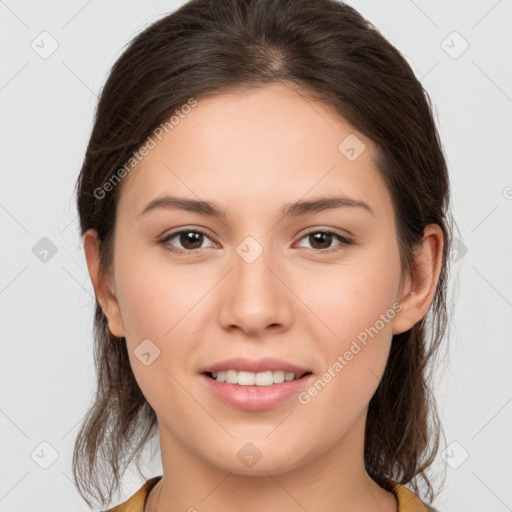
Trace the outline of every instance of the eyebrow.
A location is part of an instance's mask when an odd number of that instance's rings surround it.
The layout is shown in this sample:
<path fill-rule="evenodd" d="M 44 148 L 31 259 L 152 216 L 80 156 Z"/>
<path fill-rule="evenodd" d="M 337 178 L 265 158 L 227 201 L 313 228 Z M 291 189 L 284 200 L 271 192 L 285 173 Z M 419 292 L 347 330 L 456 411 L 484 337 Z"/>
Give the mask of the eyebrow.
<path fill-rule="evenodd" d="M 177 209 L 198 214 L 220 219 L 226 221 L 228 216 L 227 211 L 214 202 L 180 197 L 168 195 L 164 195 L 156 198 L 149 202 L 145 207 L 138 215 L 139 217 L 157 209 Z M 320 212 L 325 210 L 350 207 L 359 208 L 370 213 L 371 215 L 375 215 L 369 205 L 362 201 L 353 199 L 346 196 L 337 196 L 333 197 L 323 197 L 311 200 L 301 200 L 291 203 L 286 204 L 280 213 L 284 217 L 295 217 Z"/>

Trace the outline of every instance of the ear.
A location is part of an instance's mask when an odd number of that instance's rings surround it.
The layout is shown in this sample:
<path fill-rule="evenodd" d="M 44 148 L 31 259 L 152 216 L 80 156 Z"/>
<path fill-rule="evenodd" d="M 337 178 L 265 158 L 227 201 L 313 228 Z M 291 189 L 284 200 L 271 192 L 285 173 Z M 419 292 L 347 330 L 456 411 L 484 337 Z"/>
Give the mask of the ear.
<path fill-rule="evenodd" d="M 401 303 L 402 307 L 393 320 L 393 334 L 399 334 L 410 329 L 425 316 L 432 302 L 436 289 L 442 265 L 442 259 L 444 239 L 442 230 L 436 223 L 426 226 L 421 244 L 415 251 L 415 268 L 412 275 L 408 277 Z"/>
<path fill-rule="evenodd" d="M 90 229 L 85 232 L 83 236 L 83 245 L 89 273 L 97 299 L 104 313 L 107 317 L 110 332 L 117 337 L 125 337 L 125 332 L 120 313 L 119 305 L 109 278 L 102 273 L 100 267 L 100 262 L 99 239 L 96 230 Z"/>

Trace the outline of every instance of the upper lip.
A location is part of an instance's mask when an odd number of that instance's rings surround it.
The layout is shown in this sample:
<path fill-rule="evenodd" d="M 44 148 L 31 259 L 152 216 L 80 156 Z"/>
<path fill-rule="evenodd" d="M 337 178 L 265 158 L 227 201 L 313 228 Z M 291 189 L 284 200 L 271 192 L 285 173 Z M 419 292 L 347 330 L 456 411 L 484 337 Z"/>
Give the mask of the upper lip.
<path fill-rule="evenodd" d="M 204 367 L 201 371 L 201 373 L 213 372 L 232 370 L 246 371 L 256 373 L 263 372 L 268 370 L 275 371 L 281 370 L 294 373 L 298 375 L 312 371 L 304 367 L 271 357 L 266 357 L 251 360 L 246 358 L 238 357 L 229 359 Z"/>

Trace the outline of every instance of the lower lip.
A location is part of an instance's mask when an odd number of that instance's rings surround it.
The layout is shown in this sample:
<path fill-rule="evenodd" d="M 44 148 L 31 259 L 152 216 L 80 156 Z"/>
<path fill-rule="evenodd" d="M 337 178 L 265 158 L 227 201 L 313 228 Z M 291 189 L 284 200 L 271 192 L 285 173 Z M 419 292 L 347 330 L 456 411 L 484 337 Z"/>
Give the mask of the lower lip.
<path fill-rule="evenodd" d="M 300 392 L 311 381 L 313 374 L 306 375 L 299 379 L 294 380 L 268 386 L 244 386 L 223 382 L 219 382 L 205 374 L 201 374 L 200 376 L 206 384 L 208 388 L 218 399 L 231 406 L 241 409 L 253 411 L 260 411 L 276 407 Z"/>

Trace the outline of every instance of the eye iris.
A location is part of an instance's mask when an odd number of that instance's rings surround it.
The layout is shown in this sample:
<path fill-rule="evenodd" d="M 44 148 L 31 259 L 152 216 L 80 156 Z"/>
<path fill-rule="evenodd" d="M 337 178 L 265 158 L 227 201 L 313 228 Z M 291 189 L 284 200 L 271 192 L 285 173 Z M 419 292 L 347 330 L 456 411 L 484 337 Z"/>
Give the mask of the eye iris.
<path fill-rule="evenodd" d="M 312 247 L 322 249 L 329 248 L 331 244 L 332 240 L 332 234 L 326 233 L 313 233 L 315 234 L 310 234 L 310 239 L 314 240 L 314 243 L 311 244 Z M 320 243 L 318 244 L 322 245 L 322 241 L 324 246 L 319 247 L 315 247 L 315 243 Z M 327 236 L 327 242 L 324 241 Z"/>
<path fill-rule="evenodd" d="M 180 242 L 185 248 L 193 250 L 201 247 L 202 243 L 202 237 L 203 237 L 202 233 L 194 232 L 183 232 L 180 236 Z M 188 244 L 191 243 L 192 247 L 191 248 Z"/>

